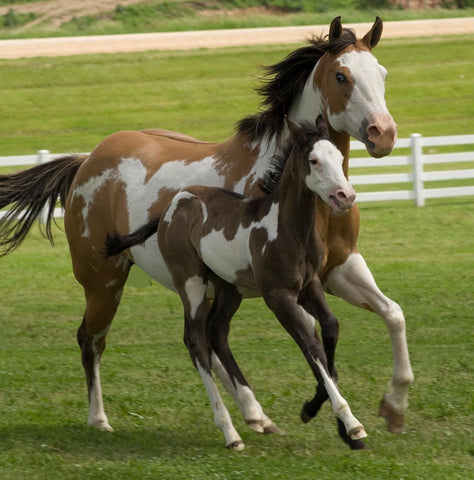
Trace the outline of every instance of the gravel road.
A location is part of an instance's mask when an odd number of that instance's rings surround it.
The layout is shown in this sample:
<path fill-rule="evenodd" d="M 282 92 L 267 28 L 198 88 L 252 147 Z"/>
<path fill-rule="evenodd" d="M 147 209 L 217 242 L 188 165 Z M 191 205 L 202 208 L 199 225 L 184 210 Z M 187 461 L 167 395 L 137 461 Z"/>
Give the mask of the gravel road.
<path fill-rule="evenodd" d="M 66 56 L 84 54 L 126 52 L 153 50 L 173 50 L 255 45 L 302 43 L 313 35 L 328 34 L 328 25 L 262 28 L 161 33 L 156 33 L 55 38 L 0 40 L 0 58 L 13 58 L 47 56 Z M 474 17 L 465 18 L 411 21 L 384 22 L 383 38 L 394 38 L 464 34 L 474 34 Z M 365 35 L 372 23 L 344 24 L 344 26 L 355 29 L 358 36 Z"/>

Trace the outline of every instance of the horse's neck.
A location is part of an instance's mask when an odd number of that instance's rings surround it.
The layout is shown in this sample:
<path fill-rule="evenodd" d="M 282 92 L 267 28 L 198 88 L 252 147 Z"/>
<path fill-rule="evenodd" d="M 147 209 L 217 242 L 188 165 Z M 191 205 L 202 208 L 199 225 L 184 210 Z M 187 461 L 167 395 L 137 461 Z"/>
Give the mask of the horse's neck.
<path fill-rule="evenodd" d="M 294 165 L 287 164 L 277 185 L 269 197 L 269 201 L 279 203 L 279 223 L 283 225 L 286 230 L 292 232 L 295 238 L 300 236 L 302 243 L 306 243 L 314 233 L 314 226 L 316 213 L 317 195 L 313 192 L 309 190 L 300 174 L 296 170 Z M 287 161 L 291 162 L 291 158 Z"/>

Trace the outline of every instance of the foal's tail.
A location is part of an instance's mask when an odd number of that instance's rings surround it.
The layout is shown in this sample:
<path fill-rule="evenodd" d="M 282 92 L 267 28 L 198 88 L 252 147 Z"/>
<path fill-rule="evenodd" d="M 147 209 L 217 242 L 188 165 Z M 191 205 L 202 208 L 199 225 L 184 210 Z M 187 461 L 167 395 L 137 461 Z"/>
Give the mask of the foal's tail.
<path fill-rule="evenodd" d="M 104 253 L 106 258 L 117 255 L 130 247 L 142 244 L 157 231 L 160 219 L 160 217 L 156 217 L 133 232 L 127 235 L 121 235 L 115 232 L 113 235 L 107 234 L 106 243 Z"/>
<path fill-rule="evenodd" d="M 31 228 L 35 220 L 39 218 L 47 206 L 44 222 L 44 234 L 53 245 L 51 226 L 54 216 L 54 211 L 58 197 L 63 208 L 66 200 L 69 189 L 80 165 L 88 157 L 84 155 L 69 155 L 33 167 L 16 173 L 0 175 L 0 210 L 9 205 L 13 205 L 8 209 L 0 214 L 0 235 L 0 257 L 5 256 L 21 244 Z"/>

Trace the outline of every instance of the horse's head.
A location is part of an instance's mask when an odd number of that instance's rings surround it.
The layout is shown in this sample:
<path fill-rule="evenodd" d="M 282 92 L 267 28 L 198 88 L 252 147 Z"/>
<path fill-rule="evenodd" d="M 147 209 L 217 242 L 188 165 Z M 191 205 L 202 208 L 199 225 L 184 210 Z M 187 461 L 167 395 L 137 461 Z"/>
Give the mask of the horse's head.
<path fill-rule="evenodd" d="M 319 195 L 321 199 L 331 207 L 333 214 L 339 215 L 347 212 L 354 204 L 356 193 L 345 176 L 343 170 L 343 155 L 329 139 L 326 123 L 323 117 L 319 116 L 316 122 L 316 126 L 305 123 L 301 126 L 297 126 L 287 121 L 291 136 L 290 142 L 293 146 L 290 155 L 298 156 L 296 160 L 300 166 L 303 178 L 306 185 L 310 190 Z M 304 163 L 300 162 L 302 155 Z"/>
<path fill-rule="evenodd" d="M 387 108 L 384 95 L 387 70 L 379 64 L 372 51 L 379 41 L 382 33 L 383 25 L 382 20 L 378 17 L 369 32 L 360 40 L 355 40 L 353 32 L 341 27 L 340 16 L 332 21 L 325 53 L 318 62 L 313 79 L 313 89 L 320 94 L 323 113 L 331 128 L 337 132 L 345 131 L 365 144 L 368 151 L 371 155 L 378 158 L 390 153 L 397 138 L 397 126 Z"/>

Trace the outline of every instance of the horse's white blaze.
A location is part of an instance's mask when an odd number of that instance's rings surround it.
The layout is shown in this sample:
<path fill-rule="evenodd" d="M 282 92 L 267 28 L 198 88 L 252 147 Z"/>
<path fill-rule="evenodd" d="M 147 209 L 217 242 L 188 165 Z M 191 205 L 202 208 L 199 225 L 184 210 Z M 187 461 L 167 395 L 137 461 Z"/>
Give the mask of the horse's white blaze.
<path fill-rule="evenodd" d="M 84 204 L 82 211 L 82 215 L 84 223 L 84 230 L 81 237 L 87 238 L 90 234 L 90 230 L 88 224 L 88 213 L 95 200 L 95 195 L 115 174 L 112 169 L 105 170 L 99 175 L 93 177 L 83 184 L 78 186 L 74 189 L 73 198 L 79 196 L 83 198 Z"/>
<path fill-rule="evenodd" d="M 328 140 L 320 140 L 314 144 L 312 151 L 310 152 L 309 159 L 317 160 L 317 165 L 311 165 L 311 169 L 305 180 L 309 189 L 317 193 L 326 203 L 330 203 L 329 195 L 334 193 L 338 188 L 351 189 L 350 185 L 344 175 L 342 167 L 343 159 L 342 153 Z"/>
<path fill-rule="evenodd" d="M 250 234 L 252 230 L 262 228 L 266 230 L 267 236 L 267 243 L 273 241 L 277 238 L 278 214 L 279 209 L 277 203 L 273 203 L 269 212 L 261 221 L 253 222 L 245 228 L 240 225 L 233 239 L 229 240 L 225 238 L 223 230 L 218 231 L 214 229 L 207 235 L 201 238 L 200 244 L 201 256 L 204 263 L 214 272 L 219 276 L 231 283 L 235 283 L 237 276 L 237 272 L 248 269 L 252 262 L 251 254 L 249 244 Z M 264 245 L 262 253 L 264 253 L 265 247 Z"/>
<path fill-rule="evenodd" d="M 369 115 L 378 114 L 390 115 L 387 108 L 385 98 L 385 82 L 386 72 L 385 68 L 378 64 L 377 60 L 370 52 L 364 51 L 353 51 L 341 55 L 338 60 L 341 67 L 345 67 L 349 70 L 354 83 L 354 87 L 349 100 L 344 111 L 339 113 L 328 112 L 328 119 L 332 127 L 337 131 L 346 131 L 351 135 L 361 141 L 365 142 L 361 132 L 362 123 Z M 370 77 L 370 82 L 366 81 Z"/>
<path fill-rule="evenodd" d="M 236 445 L 236 449 L 241 449 L 245 447 L 240 436 L 234 427 L 229 413 L 222 400 L 214 380 L 209 372 L 206 371 L 197 360 L 196 362 L 197 368 L 200 374 L 210 401 L 214 414 L 214 420 L 216 425 L 223 433 L 225 437 L 227 446 Z"/>
<path fill-rule="evenodd" d="M 207 287 L 201 276 L 196 275 L 187 279 L 184 286 L 185 290 L 190 306 L 190 313 L 192 318 L 194 318 L 196 314 L 197 309 L 202 303 L 205 298 Z"/>
<path fill-rule="evenodd" d="M 341 395 L 332 379 L 329 375 L 319 359 L 314 359 L 318 367 L 323 378 L 324 384 L 332 405 L 334 414 L 344 423 L 347 433 L 353 439 L 358 439 L 365 438 L 367 435 L 362 424 L 360 423 L 352 413 L 347 401 Z"/>

